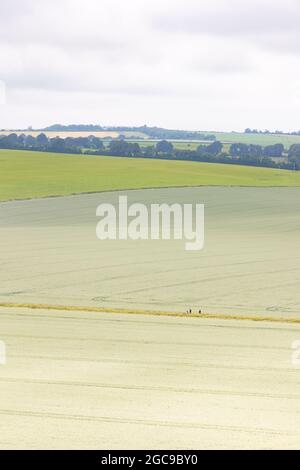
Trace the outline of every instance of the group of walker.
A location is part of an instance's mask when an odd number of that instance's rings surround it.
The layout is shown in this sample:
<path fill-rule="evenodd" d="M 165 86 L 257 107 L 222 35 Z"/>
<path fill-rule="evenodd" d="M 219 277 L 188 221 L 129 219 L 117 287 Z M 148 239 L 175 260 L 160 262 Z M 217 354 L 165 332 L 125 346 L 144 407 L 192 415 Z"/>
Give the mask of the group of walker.
<path fill-rule="evenodd" d="M 186 313 L 188 314 L 192 314 L 192 312 L 193 314 L 192 309 L 188 309 Z M 198 311 L 198 314 L 202 314 L 202 310 L 200 308 Z"/>

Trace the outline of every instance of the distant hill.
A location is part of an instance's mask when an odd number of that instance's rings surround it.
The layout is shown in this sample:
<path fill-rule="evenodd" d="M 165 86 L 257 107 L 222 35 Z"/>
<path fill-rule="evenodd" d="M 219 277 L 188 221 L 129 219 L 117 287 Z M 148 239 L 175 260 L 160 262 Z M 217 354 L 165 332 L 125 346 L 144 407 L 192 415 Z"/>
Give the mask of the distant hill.
<path fill-rule="evenodd" d="M 38 130 L 52 132 L 64 132 L 68 131 L 75 132 L 80 132 L 84 131 L 85 132 L 102 131 L 103 129 L 104 128 L 99 125 L 94 125 L 90 124 L 86 125 L 81 124 L 77 125 L 76 124 L 68 125 L 55 124 Z"/>
<path fill-rule="evenodd" d="M 125 126 L 109 127 L 105 127 L 98 125 L 86 124 L 88 125 L 80 124 L 65 125 L 55 124 L 38 130 L 40 131 L 55 132 L 97 132 L 101 131 L 118 132 L 120 135 L 124 132 L 140 133 L 146 137 L 154 139 L 171 139 L 194 140 L 206 140 L 211 141 L 216 140 L 215 135 L 197 131 L 174 130 L 157 127 L 148 127 L 147 125 L 136 127 Z"/>

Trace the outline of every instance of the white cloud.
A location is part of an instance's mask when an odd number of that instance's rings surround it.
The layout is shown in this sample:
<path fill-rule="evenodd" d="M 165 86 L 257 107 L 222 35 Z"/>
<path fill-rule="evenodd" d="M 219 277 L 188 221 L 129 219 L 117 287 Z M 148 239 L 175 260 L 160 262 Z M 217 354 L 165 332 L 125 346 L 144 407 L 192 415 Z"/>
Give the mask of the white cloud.
<path fill-rule="evenodd" d="M 249 1 L 231 0 L 227 1 L 213 0 L 207 3 L 190 0 L 187 4 L 175 4 L 168 11 L 153 17 L 153 23 L 155 27 L 162 30 L 172 32 L 184 32 L 190 34 L 207 34 L 219 36 L 241 36 L 250 38 L 254 38 L 258 35 L 263 37 L 270 36 L 275 38 L 284 34 L 291 35 L 296 34 L 300 37 L 299 21 L 300 23 L 300 5 L 299 0 L 265 0 L 261 1 L 255 0 Z"/>
<path fill-rule="evenodd" d="M 209 2 L 189 0 L 173 2 L 169 0 L 149 0 L 142 2 L 135 0 L 83 0 L 9 0 L 0 16 L 0 79 L 6 80 L 8 104 L 1 108 L 1 127 L 24 127 L 31 125 L 38 127 L 55 122 L 95 122 L 104 124 L 149 124 L 180 128 L 203 129 L 241 129 L 251 127 L 294 129 L 299 127 L 296 117 L 299 106 L 299 34 L 300 4 L 298 0 L 265 0 L 259 1 L 213 0 Z"/>

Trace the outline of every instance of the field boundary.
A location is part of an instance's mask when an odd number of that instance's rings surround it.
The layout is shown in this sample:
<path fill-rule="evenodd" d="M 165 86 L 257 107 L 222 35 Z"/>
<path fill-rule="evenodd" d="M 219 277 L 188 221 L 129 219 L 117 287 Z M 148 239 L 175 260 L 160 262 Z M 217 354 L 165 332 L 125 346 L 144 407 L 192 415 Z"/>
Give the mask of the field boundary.
<path fill-rule="evenodd" d="M 135 309 L 110 308 L 103 307 L 60 305 L 52 304 L 18 303 L 14 303 L 0 302 L 0 308 L 14 308 L 34 310 L 49 310 L 71 312 L 109 313 L 116 314 L 130 314 L 137 315 L 160 316 L 174 317 L 215 319 L 224 320 L 243 320 L 257 322 L 268 322 L 285 323 L 300 324 L 300 318 L 292 317 L 287 317 L 277 316 L 279 317 L 264 315 L 251 315 L 233 314 L 211 313 L 205 312 L 200 314 L 198 313 L 192 313 L 190 314 L 182 312 L 162 311 Z"/>
<path fill-rule="evenodd" d="M 145 191 L 147 190 L 152 191 L 168 189 L 185 189 L 222 188 L 226 188 L 233 189 L 237 188 L 256 189 L 262 189 L 266 190 L 271 189 L 294 189 L 299 190 L 300 186 L 274 186 L 244 185 L 218 185 L 220 184 L 212 185 L 204 185 L 206 184 L 201 185 L 197 184 L 198 185 L 188 185 L 168 186 L 164 186 L 156 187 L 154 186 L 135 188 L 108 189 L 92 191 L 76 192 L 65 194 L 57 194 L 42 196 L 36 196 L 21 198 L 0 199 L 0 204 L 6 204 L 14 202 L 21 202 L 42 200 L 64 198 L 74 197 L 88 195 L 104 194 L 108 193 L 125 192 Z M 287 171 L 292 171 L 290 170 L 284 170 Z"/>

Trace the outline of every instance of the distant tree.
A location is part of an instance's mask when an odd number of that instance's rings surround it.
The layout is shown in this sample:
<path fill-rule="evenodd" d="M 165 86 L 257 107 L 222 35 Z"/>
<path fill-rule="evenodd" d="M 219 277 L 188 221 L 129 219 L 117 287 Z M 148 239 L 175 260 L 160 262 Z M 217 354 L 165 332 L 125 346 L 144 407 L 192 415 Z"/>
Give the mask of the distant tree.
<path fill-rule="evenodd" d="M 110 142 L 109 147 L 109 153 L 113 155 L 122 156 L 137 156 L 141 151 L 139 144 L 135 143 L 132 143 L 121 140 L 114 140 Z"/>
<path fill-rule="evenodd" d="M 215 156 L 221 153 L 223 146 L 222 142 L 216 141 L 205 147 L 206 154 L 207 153 L 211 155 Z"/>
<path fill-rule="evenodd" d="M 111 154 L 119 156 L 125 155 L 126 157 L 128 154 L 128 143 L 124 141 L 116 140 L 112 140 L 109 145 L 109 149 Z"/>
<path fill-rule="evenodd" d="M 159 153 L 165 153 L 169 154 L 173 152 L 173 145 L 172 143 L 165 140 L 161 140 L 163 141 L 159 141 L 156 146 L 156 151 Z"/>
<path fill-rule="evenodd" d="M 65 139 L 66 147 L 71 148 L 77 148 L 84 149 L 84 148 L 88 149 L 90 144 L 90 141 L 88 137 L 79 137 L 75 138 L 71 137 L 69 137 Z"/>
<path fill-rule="evenodd" d="M 17 147 L 19 143 L 18 140 L 18 135 L 14 133 L 13 133 L 9 135 L 8 135 L 6 139 L 8 146 L 14 148 L 12 147 Z"/>
<path fill-rule="evenodd" d="M 239 143 L 235 143 L 230 146 L 230 150 L 229 152 L 231 156 L 235 157 L 239 157 L 239 156 L 248 154 L 248 146 L 247 144 Z"/>
<path fill-rule="evenodd" d="M 26 140 L 26 136 L 25 134 L 22 134 L 18 135 L 18 144 L 23 147 L 25 146 Z"/>
<path fill-rule="evenodd" d="M 274 144 L 276 145 L 271 145 L 264 147 L 264 156 L 271 157 L 281 157 L 284 151 L 284 147 L 283 144 Z"/>
<path fill-rule="evenodd" d="M 247 155 L 250 157 L 258 158 L 262 157 L 263 153 L 263 149 L 262 146 L 258 145 L 256 145 L 250 144 L 248 147 L 248 151 Z"/>
<path fill-rule="evenodd" d="M 102 150 L 104 147 L 103 143 L 99 137 L 96 137 L 92 135 L 88 137 L 88 140 L 89 148 L 100 150 Z"/>
<path fill-rule="evenodd" d="M 288 153 L 288 159 L 290 163 L 292 163 L 295 169 L 299 169 L 300 167 L 300 144 L 295 144 L 291 146 Z"/>
<path fill-rule="evenodd" d="M 230 150 L 229 152 L 232 157 L 238 157 L 243 160 L 243 163 L 252 164 L 257 163 L 257 165 L 262 158 L 263 156 L 263 147 L 259 145 L 255 145 L 251 144 L 249 145 L 242 143 L 235 143 L 230 146 Z"/>
<path fill-rule="evenodd" d="M 130 146 L 130 153 L 135 156 L 137 156 L 140 152 L 141 154 L 141 150 L 140 147 L 138 143 L 131 143 Z"/>
<path fill-rule="evenodd" d="M 31 135 L 26 135 L 25 142 L 25 146 L 29 148 L 31 148 L 35 147 L 36 141 L 36 139 Z"/>
<path fill-rule="evenodd" d="M 148 157 L 152 157 L 156 156 L 156 148 L 152 145 L 148 145 L 143 148 L 143 152 L 144 156 Z"/>
<path fill-rule="evenodd" d="M 36 142 L 37 146 L 45 148 L 48 146 L 48 138 L 43 132 L 36 137 Z"/>
<path fill-rule="evenodd" d="M 54 152 L 62 152 L 64 151 L 66 147 L 65 143 L 65 139 L 63 139 L 59 137 L 55 137 L 55 138 L 50 139 L 49 146 L 49 150 L 53 151 Z"/>

